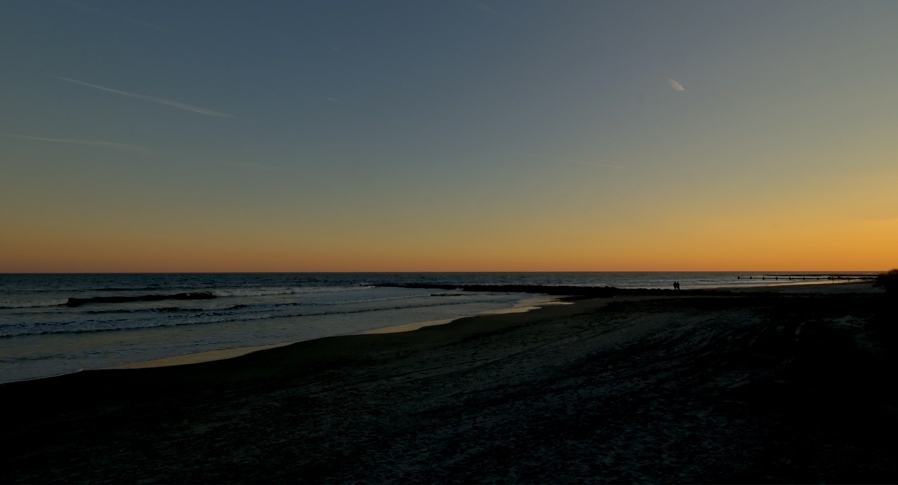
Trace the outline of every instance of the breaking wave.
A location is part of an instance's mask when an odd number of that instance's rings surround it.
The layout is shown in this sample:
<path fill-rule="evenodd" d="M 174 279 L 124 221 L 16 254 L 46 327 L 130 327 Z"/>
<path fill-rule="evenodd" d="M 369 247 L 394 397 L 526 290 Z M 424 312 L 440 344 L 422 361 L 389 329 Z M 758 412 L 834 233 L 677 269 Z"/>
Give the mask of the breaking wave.
<path fill-rule="evenodd" d="M 403 309 L 433 307 L 464 304 L 464 302 L 441 298 L 435 301 L 428 301 L 410 305 L 396 305 L 373 308 L 339 308 L 321 309 L 309 311 L 305 309 L 297 311 L 279 311 L 270 307 L 258 309 L 252 312 L 230 311 L 234 308 L 212 311 L 205 311 L 187 315 L 140 319 L 125 318 L 100 320 L 88 319 L 48 322 L 32 322 L 0 325 L 0 338 L 16 337 L 29 335 L 74 334 L 130 330 L 164 327 L 175 327 L 239 321 L 247 322 L 280 318 L 371 313 Z M 295 307 L 305 307 L 303 304 Z"/>
<path fill-rule="evenodd" d="M 352 286 L 350 287 L 296 287 L 237 289 L 222 289 L 156 294 L 118 295 L 58 298 L 16 302 L 0 302 L 0 309 L 20 309 L 64 306 L 69 307 L 77 307 L 94 304 L 118 304 L 138 302 L 146 302 L 170 300 L 209 300 L 217 298 L 240 297 L 258 297 L 284 295 L 293 295 L 342 292 L 364 290 L 374 288 L 370 286 Z M 110 288 L 109 290 L 122 291 L 126 289 Z"/>

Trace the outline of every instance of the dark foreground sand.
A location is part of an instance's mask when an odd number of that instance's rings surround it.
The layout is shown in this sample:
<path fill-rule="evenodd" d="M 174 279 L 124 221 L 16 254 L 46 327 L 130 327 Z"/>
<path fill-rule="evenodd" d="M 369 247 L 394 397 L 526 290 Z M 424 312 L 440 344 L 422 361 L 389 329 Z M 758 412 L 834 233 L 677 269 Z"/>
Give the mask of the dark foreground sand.
<path fill-rule="evenodd" d="M 527 313 L 477 317 L 406 333 L 325 338 L 215 362 L 163 368 L 101 371 L 0 386 L 3 452 L 0 456 L 0 482 L 454 482 L 898 482 L 898 403 L 896 399 L 895 312 L 882 295 L 862 285 L 828 285 L 783 291 L 703 295 L 630 296 L 584 300 Z"/>

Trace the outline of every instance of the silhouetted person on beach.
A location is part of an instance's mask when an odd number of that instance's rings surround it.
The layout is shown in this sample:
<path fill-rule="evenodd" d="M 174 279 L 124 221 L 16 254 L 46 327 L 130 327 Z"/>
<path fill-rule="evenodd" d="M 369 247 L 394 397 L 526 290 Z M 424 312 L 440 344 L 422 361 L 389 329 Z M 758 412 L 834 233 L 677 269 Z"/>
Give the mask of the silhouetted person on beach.
<path fill-rule="evenodd" d="M 678 281 L 675 281 L 673 285 L 675 290 L 680 290 L 680 285 Z"/>

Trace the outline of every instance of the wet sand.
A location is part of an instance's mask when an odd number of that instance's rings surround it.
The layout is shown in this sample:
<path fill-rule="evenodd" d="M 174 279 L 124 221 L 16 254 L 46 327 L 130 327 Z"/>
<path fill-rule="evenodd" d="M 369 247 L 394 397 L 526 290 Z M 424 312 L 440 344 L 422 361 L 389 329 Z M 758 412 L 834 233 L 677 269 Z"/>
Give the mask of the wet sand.
<path fill-rule="evenodd" d="M 225 360 L 155 368 L 104 370 L 0 386 L 0 402 L 4 403 L 2 440 L 13 448 L 0 456 L 0 482 L 220 483 L 225 482 L 691 482 L 895 482 L 898 477 L 898 403 L 892 395 L 896 385 L 895 340 L 896 311 L 876 289 L 860 285 L 813 285 L 757 291 L 691 293 L 687 291 L 576 300 L 572 305 L 551 305 L 536 311 L 474 317 L 406 332 L 324 338 L 251 353 Z"/>

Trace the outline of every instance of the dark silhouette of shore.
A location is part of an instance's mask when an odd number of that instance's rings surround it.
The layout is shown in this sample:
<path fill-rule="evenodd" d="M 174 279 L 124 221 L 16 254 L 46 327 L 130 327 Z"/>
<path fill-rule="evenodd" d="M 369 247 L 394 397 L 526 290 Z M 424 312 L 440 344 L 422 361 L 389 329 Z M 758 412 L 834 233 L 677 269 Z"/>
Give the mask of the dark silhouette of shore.
<path fill-rule="evenodd" d="M 202 364 L 147 369 L 95 371 L 0 386 L 4 408 L 1 439 L 8 445 L 0 460 L 0 481 L 73 483 L 364 482 L 743 482 L 894 482 L 898 472 L 898 403 L 892 393 L 896 383 L 894 302 L 869 285 L 818 285 L 774 291 L 692 293 L 672 290 L 618 293 L 598 299 L 582 294 L 570 305 L 552 305 L 533 312 L 475 317 L 404 333 L 331 337 Z"/>

